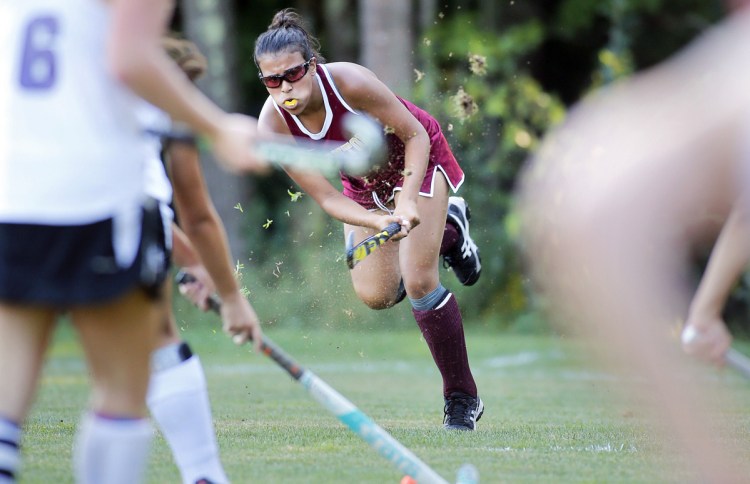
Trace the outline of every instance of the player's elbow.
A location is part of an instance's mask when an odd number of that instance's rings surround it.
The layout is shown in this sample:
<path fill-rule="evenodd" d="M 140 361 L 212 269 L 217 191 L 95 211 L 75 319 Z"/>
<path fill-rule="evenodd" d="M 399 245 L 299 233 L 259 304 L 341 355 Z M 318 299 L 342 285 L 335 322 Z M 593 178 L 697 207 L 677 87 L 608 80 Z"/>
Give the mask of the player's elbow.
<path fill-rule="evenodd" d="M 181 228 L 191 240 L 203 237 L 207 234 L 221 233 L 222 227 L 218 219 L 209 212 L 204 213 L 202 212 L 199 214 L 192 214 L 181 219 Z"/>

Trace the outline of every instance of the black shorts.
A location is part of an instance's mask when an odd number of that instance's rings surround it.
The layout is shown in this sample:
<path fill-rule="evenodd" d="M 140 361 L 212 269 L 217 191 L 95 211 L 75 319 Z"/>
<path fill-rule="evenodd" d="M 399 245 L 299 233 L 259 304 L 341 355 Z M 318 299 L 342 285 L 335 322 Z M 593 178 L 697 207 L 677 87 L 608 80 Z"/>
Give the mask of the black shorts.
<path fill-rule="evenodd" d="M 0 301 L 11 303 L 55 306 L 63 308 L 68 306 L 93 304 L 109 301 L 140 287 L 156 298 L 169 268 L 169 255 L 164 236 L 165 226 L 157 204 L 149 203 L 143 210 L 140 242 L 134 261 L 128 267 L 120 267 L 116 261 L 113 239 L 113 219 L 108 219 L 85 225 L 65 226 L 7 223 L 0 223 Z"/>

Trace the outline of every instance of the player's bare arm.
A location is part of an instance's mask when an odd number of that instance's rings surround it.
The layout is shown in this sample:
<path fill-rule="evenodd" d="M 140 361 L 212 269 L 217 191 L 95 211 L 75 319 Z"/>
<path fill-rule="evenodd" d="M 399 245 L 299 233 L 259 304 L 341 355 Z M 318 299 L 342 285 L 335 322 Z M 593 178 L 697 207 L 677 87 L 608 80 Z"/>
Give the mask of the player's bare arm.
<path fill-rule="evenodd" d="M 205 266 L 212 278 L 219 294 L 223 301 L 222 314 L 225 323 L 224 332 L 234 335 L 238 344 L 252 338 L 259 350 L 261 330 L 259 318 L 252 307 L 242 293 L 233 272 L 225 230 L 212 203 L 202 174 L 197 151 L 194 146 L 174 142 L 169 148 L 169 165 L 174 191 L 175 206 L 182 222 L 183 229 L 197 249 Z"/>
<path fill-rule="evenodd" d="M 730 346 L 732 338 L 723 319 L 722 312 L 725 304 L 738 279 L 744 271 L 750 258 L 750 214 L 747 208 L 746 200 L 741 199 L 735 205 L 718 238 L 705 271 L 695 295 L 691 302 L 688 317 L 682 334 L 683 348 L 687 353 L 720 365 L 724 363 L 726 353 Z"/>
<path fill-rule="evenodd" d="M 327 178 L 314 172 L 286 169 L 289 176 L 304 192 L 314 199 L 324 211 L 334 218 L 347 224 L 371 228 L 375 230 L 380 230 L 395 221 L 400 221 L 389 215 L 383 215 L 367 211 L 358 204 L 345 196 L 330 183 Z M 275 101 L 269 95 L 259 115 L 259 133 L 262 137 L 264 133 L 291 135 L 290 131 L 273 105 Z"/>
<path fill-rule="evenodd" d="M 415 207 L 421 183 L 427 167 L 430 149 L 430 141 L 426 131 L 422 125 L 387 87 L 368 69 L 356 64 L 348 63 L 332 63 L 328 67 L 343 95 L 354 109 L 364 112 L 376 119 L 383 125 L 384 129 L 398 137 L 405 144 L 405 160 L 403 189 L 398 199 L 396 211 L 412 228 L 419 224 L 419 216 Z"/>

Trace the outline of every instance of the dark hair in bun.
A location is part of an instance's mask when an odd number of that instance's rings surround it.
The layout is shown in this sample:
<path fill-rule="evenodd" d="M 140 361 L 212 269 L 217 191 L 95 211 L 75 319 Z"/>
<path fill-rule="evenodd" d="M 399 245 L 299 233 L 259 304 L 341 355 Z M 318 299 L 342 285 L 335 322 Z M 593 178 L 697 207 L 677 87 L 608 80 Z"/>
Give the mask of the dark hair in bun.
<path fill-rule="evenodd" d="M 303 18 L 291 8 L 287 8 L 276 13 L 266 31 L 256 39 L 254 51 L 254 59 L 257 66 L 257 58 L 265 54 L 273 54 L 283 52 L 299 52 L 306 61 L 312 57 L 316 58 L 317 63 L 324 63 L 325 59 L 319 54 L 320 44 L 318 39 L 311 35 L 305 27 Z"/>

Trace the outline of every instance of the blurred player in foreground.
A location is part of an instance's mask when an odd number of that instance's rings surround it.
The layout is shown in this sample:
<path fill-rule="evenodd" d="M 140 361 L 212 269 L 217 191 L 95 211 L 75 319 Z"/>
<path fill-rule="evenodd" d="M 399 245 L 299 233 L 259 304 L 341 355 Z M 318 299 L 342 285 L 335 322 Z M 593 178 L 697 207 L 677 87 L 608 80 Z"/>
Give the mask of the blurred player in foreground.
<path fill-rule="evenodd" d="M 208 297 L 216 290 L 222 301 L 222 315 L 225 333 L 241 336 L 243 343 L 250 335 L 255 342 L 261 339 L 260 322 L 252 307 L 244 296 L 235 277 L 224 227 L 211 201 L 203 177 L 198 150 L 193 144 L 153 138 L 151 145 L 152 152 L 146 179 L 146 193 L 159 201 L 165 220 L 171 221 L 173 217 L 169 205 L 172 199 L 172 189 L 159 156 L 163 153 L 170 171 L 176 208 L 183 231 L 172 222 L 164 228 L 173 234 L 173 261 L 195 277 L 196 282 L 180 285 L 192 301 L 206 310 Z M 170 447 L 185 484 L 208 482 L 218 484 L 229 482 L 221 464 L 213 423 L 205 376 L 199 358 L 181 337 L 172 308 L 171 281 L 166 281 L 161 328 L 152 358 L 152 375 L 147 398 L 148 406 Z M 164 49 L 186 75 L 193 81 L 202 75 L 207 67 L 206 60 L 193 43 L 173 34 L 163 38 Z M 148 129 L 169 131 L 169 120 L 165 114 L 152 106 L 144 103 L 142 120 Z"/>
<path fill-rule="evenodd" d="M 144 402 L 150 375 L 150 356 L 156 341 L 162 284 L 168 266 L 161 214 L 155 204 L 144 200 L 143 176 L 147 157 L 137 113 L 141 96 L 209 140 L 215 153 L 227 166 L 265 169 L 250 151 L 257 128 L 252 118 L 225 113 L 195 88 L 163 52 L 160 41 L 173 9 L 168 0 L 113 0 L 106 3 L 93 0 L 0 0 L 0 273 L 0 371 L 3 387 L 0 393 L 0 481 L 13 483 L 20 467 L 21 427 L 31 405 L 48 345 L 59 316 L 68 314 L 83 346 L 91 376 L 91 398 L 79 429 L 74 450 L 76 480 L 82 483 L 141 482 L 153 433 Z"/>
<path fill-rule="evenodd" d="M 441 253 L 464 285 L 473 285 L 480 276 L 481 266 L 478 249 L 469 234 L 469 211 L 461 197 L 448 197 L 464 183 L 464 174 L 452 153 L 437 121 L 425 111 L 394 95 L 372 72 L 357 64 L 340 62 L 327 64 L 318 52 L 318 41 L 305 29 L 301 16 L 287 9 L 277 13 L 268 29 L 256 41 L 254 59 L 269 96 L 259 116 L 259 127 L 271 132 L 305 137 L 317 141 L 330 141 L 344 150 L 356 149 L 357 139 L 349 137 L 342 128 L 343 116 L 364 113 L 387 127 L 388 158 L 380 168 L 360 177 L 342 174 L 343 194 L 322 175 L 289 170 L 291 178 L 330 215 L 343 223 L 345 234 L 355 233 L 355 243 L 397 221 L 403 231 L 351 271 L 352 283 L 359 298 L 372 309 L 387 309 L 408 296 L 413 314 L 443 379 L 444 428 L 473 431 L 484 409 L 469 363 L 460 309 L 454 295 L 440 283 L 439 264 Z"/>
<path fill-rule="evenodd" d="M 689 367 L 669 329 L 675 321 L 684 321 L 691 294 L 687 276 L 690 247 L 716 227 L 716 220 L 724 220 L 742 189 L 750 180 L 740 165 L 750 163 L 746 148 L 750 131 L 750 91 L 746 84 L 750 69 L 747 47 L 750 43 L 750 13 L 745 7 L 704 35 L 685 50 L 657 67 L 591 96 L 573 110 L 567 122 L 550 136 L 523 176 L 519 200 L 524 226 L 524 244 L 535 281 L 549 299 L 550 309 L 559 322 L 573 324 L 593 342 L 600 360 L 627 374 L 632 395 L 647 403 L 667 429 L 668 446 L 680 450 L 699 482 L 746 482 L 749 475 L 746 447 L 737 449 L 719 440 L 720 432 L 710 424 L 718 397 L 690 378 Z M 701 357 L 726 350 L 726 342 L 719 339 L 709 344 L 693 347 Z"/>

